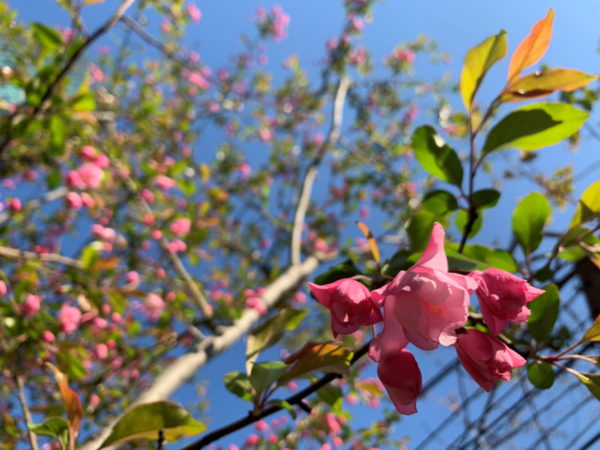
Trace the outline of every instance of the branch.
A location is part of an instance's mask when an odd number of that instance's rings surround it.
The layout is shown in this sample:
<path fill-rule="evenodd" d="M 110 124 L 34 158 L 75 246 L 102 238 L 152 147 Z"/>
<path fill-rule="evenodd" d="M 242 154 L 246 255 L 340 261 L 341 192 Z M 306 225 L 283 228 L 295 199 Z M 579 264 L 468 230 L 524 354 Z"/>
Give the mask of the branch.
<path fill-rule="evenodd" d="M 205 435 L 199 440 L 183 448 L 182 450 L 199 450 L 211 443 L 221 438 L 245 427 L 277 412 L 283 409 L 281 406 L 272 406 L 264 410 L 259 414 L 255 415 L 251 413 L 239 420 Z M 296 394 L 284 399 L 290 404 L 302 407 L 304 399 L 321 388 L 338 378 L 343 376 L 336 373 L 328 373 L 315 382 Z M 368 352 L 370 342 L 369 342 L 356 351 L 349 365 L 351 365 L 355 363 Z"/>
<path fill-rule="evenodd" d="M 178 255 L 173 251 L 169 249 L 169 243 L 167 238 L 163 236 L 159 241 L 162 248 L 169 258 L 175 270 L 185 282 L 189 290 L 192 297 L 197 305 L 202 311 L 205 317 L 212 318 L 212 310 L 206 298 L 203 294 L 194 280 L 186 269 Z M 137 198 L 146 214 L 154 215 L 153 211 L 147 202 L 139 193 L 137 187 L 131 178 L 127 177 L 124 179 L 126 188 Z M 120 165 L 117 161 L 115 165 Z"/>
<path fill-rule="evenodd" d="M 40 253 L 40 254 L 7 247 L 0 247 L 0 256 L 4 256 L 8 258 L 19 260 L 29 260 L 45 262 L 54 262 L 79 269 L 83 269 L 84 267 L 81 261 L 58 254 L 50 253 Z"/>
<path fill-rule="evenodd" d="M 27 404 L 24 389 L 24 385 L 23 381 L 18 374 L 15 378 L 16 383 L 18 387 L 19 399 L 22 407 L 26 422 L 26 424 L 33 423 L 31 414 Z M 37 439 L 36 435 L 29 429 L 28 432 L 31 444 L 32 450 L 38 450 L 38 446 Z"/>
<path fill-rule="evenodd" d="M 118 22 L 135 0 L 123 0 L 121 4 L 110 19 L 85 40 L 83 44 L 73 52 L 73 54 L 59 73 L 46 90 L 37 106 L 34 107 L 29 116 L 30 120 L 36 116 L 41 111 L 46 108 L 46 104 L 58 86 L 62 79 L 66 76 L 69 71 L 92 43 L 109 30 Z M 18 111 L 14 115 L 9 118 L 9 124 L 6 131 L 4 139 L 0 145 L 0 155 L 1 157 L 12 138 L 12 122 Z"/>
<path fill-rule="evenodd" d="M 22 211 L 25 211 L 38 208 L 42 205 L 46 203 L 51 202 L 67 195 L 68 191 L 67 187 L 61 187 L 48 192 L 44 196 L 38 199 L 31 200 L 27 202 L 23 205 Z M 12 214 L 8 211 L 4 211 L 4 212 L 0 214 L 0 224 L 8 221 Z"/>
<path fill-rule="evenodd" d="M 301 238 L 306 212 L 309 205 L 313 185 L 318 172 L 318 166 L 325 155 L 328 148 L 335 145 L 339 139 L 341 134 L 341 127 L 343 119 L 343 111 L 346 95 L 351 82 L 349 77 L 345 76 L 340 79 L 334 103 L 334 110 L 331 128 L 329 133 L 322 147 L 318 150 L 318 154 L 310 166 L 305 176 L 299 201 L 296 210 L 293 227 L 290 247 L 291 263 L 293 266 L 301 264 Z"/>
<path fill-rule="evenodd" d="M 249 332 L 254 325 L 261 317 L 255 309 L 245 309 L 240 319 L 236 320 L 231 326 L 224 327 L 221 335 L 212 335 L 200 343 L 195 351 L 181 356 L 171 364 L 157 377 L 152 385 L 131 404 L 130 408 L 143 403 L 147 403 L 166 399 L 172 394 L 211 359 L 230 348 L 245 334 Z M 264 305 L 268 309 L 274 306 L 285 292 L 292 288 L 317 268 L 322 261 L 335 258 L 338 254 L 329 254 L 325 255 L 317 254 L 307 258 L 303 264 L 290 267 L 272 283 L 266 287 L 262 297 Z M 96 450 L 110 433 L 118 419 L 113 421 L 94 439 L 81 446 L 80 450 Z"/>

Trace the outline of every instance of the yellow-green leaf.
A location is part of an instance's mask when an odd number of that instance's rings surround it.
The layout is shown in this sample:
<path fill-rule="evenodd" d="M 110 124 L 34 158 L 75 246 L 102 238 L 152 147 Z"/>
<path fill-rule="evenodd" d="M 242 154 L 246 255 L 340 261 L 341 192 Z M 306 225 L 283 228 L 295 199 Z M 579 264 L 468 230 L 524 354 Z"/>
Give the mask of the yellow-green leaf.
<path fill-rule="evenodd" d="M 515 209 L 513 213 L 512 224 L 512 229 L 525 254 L 529 255 L 538 248 L 542 241 L 543 237 L 543 229 L 550 215 L 551 209 L 549 202 L 541 193 L 533 192 L 523 199 Z"/>
<path fill-rule="evenodd" d="M 511 102 L 525 100 L 547 96 L 556 91 L 570 92 L 586 85 L 593 81 L 598 79 L 598 76 L 590 75 L 584 72 L 572 69 L 552 69 L 527 75 L 519 79 L 505 90 L 502 100 L 506 102 Z"/>
<path fill-rule="evenodd" d="M 156 441 L 159 435 L 159 430 L 164 430 L 164 436 L 166 441 L 175 441 L 182 437 L 193 436 L 206 431 L 206 426 L 196 420 L 185 410 L 174 403 L 162 401 L 135 406 L 119 420 L 108 437 L 100 448 L 106 447 L 137 439 L 144 438 Z"/>
<path fill-rule="evenodd" d="M 600 341 L 600 316 L 598 316 L 595 320 L 593 324 L 586 332 L 580 341 L 580 342 L 595 341 Z"/>
<path fill-rule="evenodd" d="M 357 225 L 361 230 L 365 236 L 368 241 L 372 255 L 377 264 L 381 263 L 380 262 L 380 255 L 376 240 L 367 225 L 357 220 Z"/>
<path fill-rule="evenodd" d="M 573 228 L 587 221 L 600 216 L 600 179 L 589 186 L 583 193 L 580 198 L 573 218 L 570 227 Z"/>
<path fill-rule="evenodd" d="M 472 103 L 478 89 L 485 75 L 492 65 L 505 57 L 507 50 L 506 32 L 502 29 L 499 34 L 491 36 L 481 43 L 470 50 L 465 57 L 460 80 L 460 90 L 463 102 L 467 110 L 471 110 Z"/>
<path fill-rule="evenodd" d="M 353 356 L 352 351 L 340 345 L 327 343 L 323 344 L 308 343 L 299 351 L 286 358 L 285 362 L 293 365 L 280 383 L 317 371 L 333 372 L 345 375 L 349 375 L 349 370 L 350 362 Z"/>

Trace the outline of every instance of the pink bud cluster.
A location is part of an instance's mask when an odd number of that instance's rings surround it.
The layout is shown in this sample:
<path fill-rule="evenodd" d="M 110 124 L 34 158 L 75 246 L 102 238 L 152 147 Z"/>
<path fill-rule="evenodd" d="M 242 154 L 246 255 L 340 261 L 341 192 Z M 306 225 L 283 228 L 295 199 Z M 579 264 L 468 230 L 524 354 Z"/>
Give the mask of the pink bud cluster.
<path fill-rule="evenodd" d="M 402 271 L 387 285 L 371 292 L 361 283 L 353 279 L 344 279 L 322 286 L 309 283 L 311 290 L 319 302 L 331 311 L 332 330 L 335 337 L 353 333 L 362 326 L 384 322 L 383 332 L 371 342 L 369 357 L 378 364 L 378 375 L 400 414 L 410 415 L 417 412 L 416 403 L 422 387 L 422 377 L 416 359 L 405 347 L 410 343 L 422 350 L 433 350 L 441 346 L 454 346 L 464 368 L 481 387 L 489 392 L 498 380 L 510 381 L 512 369 L 523 365 L 527 362 L 516 352 L 494 337 L 500 334 L 507 322 L 525 323 L 530 312 L 526 304 L 544 292 L 529 285 L 526 281 L 499 269 L 489 269 L 464 275 L 449 272 L 447 259 L 444 250 L 444 229 L 436 222 L 427 247 L 415 265 L 406 271 Z M 469 300 L 472 293 L 477 294 L 484 320 L 492 335 L 465 326 L 469 315 Z"/>
<path fill-rule="evenodd" d="M 276 43 L 287 37 L 287 28 L 290 22 L 290 18 L 279 5 L 274 5 L 269 15 L 264 7 L 259 7 L 256 12 L 256 17 L 260 31 L 263 36 L 271 36 Z"/>

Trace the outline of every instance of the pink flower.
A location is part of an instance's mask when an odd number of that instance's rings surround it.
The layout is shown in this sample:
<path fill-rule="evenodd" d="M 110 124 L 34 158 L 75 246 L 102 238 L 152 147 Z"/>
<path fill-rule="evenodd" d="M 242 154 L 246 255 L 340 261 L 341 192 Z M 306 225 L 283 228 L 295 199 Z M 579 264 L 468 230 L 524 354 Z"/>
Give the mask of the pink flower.
<path fill-rule="evenodd" d="M 502 270 L 496 269 L 487 269 L 482 272 L 475 271 L 468 275 L 477 282 L 478 286 L 476 292 L 480 305 L 483 318 L 489 328 L 491 333 L 495 336 L 499 335 L 508 322 L 525 323 L 531 313 L 526 304 L 545 292 L 543 290 L 530 286 L 527 281 Z"/>
<path fill-rule="evenodd" d="M 385 388 L 398 412 L 404 415 L 410 415 L 417 412 L 416 401 L 421 392 L 422 386 L 422 376 L 417 363 L 413 355 L 407 349 L 403 349 L 399 352 L 394 354 L 388 354 L 379 361 L 378 370 L 378 376 Z"/>
<path fill-rule="evenodd" d="M 149 293 L 146 298 L 145 303 L 145 308 L 149 313 L 151 320 L 156 320 L 162 313 L 165 306 L 163 299 L 158 295 L 153 293 Z"/>
<path fill-rule="evenodd" d="M 82 181 L 85 186 L 90 189 L 96 189 L 100 186 L 101 182 L 104 177 L 104 172 L 101 168 L 94 164 L 90 163 L 87 163 L 82 165 L 78 171 Z"/>
<path fill-rule="evenodd" d="M 42 333 L 42 338 L 45 342 L 50 343 L 51 343 L 55 341 L 55 337 L 53 333 L 47 330 Z"/>
<path fill-rule="evenodd" d="M 189 233 L 191 226 L 191 221 L 187 218 L 178 218 L 170 225 L 170 229 L 174 234 L 179 235 L 185 235 Z"/>
<path fill-rule="evenodd" d="M 95 207 L 95 202 L 91 196 L 87 193 L 86 192 L 82 192 L 80 196 L 83 204 L 84 205 L 89 208 L 92 208 L 94 205 Z"/>
<path fill-rule="evenodd" d="M 172 189 L 175 185 L 176 182 L 173 179 L 163 175 L 160 175 L 156 177 L 155 182 L 157 186 L 161 189 L 166 190 Z"/>
<path fill-rule="evenodd" d="M 99 359 L 103 359 L 107 358 L 108 354 L 108 349 L 107 345 L 103 343 L 100 343 L 96 345 L 95 350 L 96 355 Z"/>
<path fill-rule="evenodd" d="M 188 75 L 188 81 L 203 90 L 207 90 L 210 88 L 210 84 L 204 77 L 200 72 L 193 72 Z"/>
<path fill-rule="evenodd" d="M 4 296 L 5 295 L 7 294 L 8 290 L 6 285 L 5 282 L 0 280 L 0 295 Z"/>
<path fill-rule="evenodd" d="M 140 277 L 137 271 L 131 271 L 126 274 L 126 283 L 129 284 L 138 284 L 140 281 Z"/>
<path fill-rule="evenodd" d="M 12 212 L 19 212 L 22 208 L 21 201 L 17 198 L 13 198 L 15 199 L 8 199 L 6 202 L 8 209 Z"/>
<path fill-rule="evenodd" d="M 40 297 L 28 293 L 26 300 L 21 307 L 21 310 L 26 317 L 31 318 L 40 310 L 40 305 L 41 301 Z"/>
<path fill-rule="evenodd" d="M 246 445 L 252 446 L 257 444 L 260 440 L 259 436 L 255 435 L 256 434 L 252 434 L 248 436 L 246 441 Z"/>
<path fill-rule="evenodd" d="M 85 185 L 79 172 L 72 170 L 67 175 L 65 179 L 65 184 L 71 189 L 81 189 L 85 187 Z"/>
<path fill-rule="evenodd" d="M 246 307 L 248 308 L 255 309 L 261 316 L 266 314 L 267 310 L 261 298 L 259 297 L 251 297 L 246 300 Z"/>
<path fill-rule="evenodd" d="M 353 279 L 346 278 L 327 285 L 321 286 L 309 283 L 309 286 L 313 294 L 321 304 L 331 310 L 331 319 L 332 331 L 336 339 L 341 334 L 346 335 L 354 332 L 364 325 L 371 325 L 380 322 L 383 318 L 378 305 L 373 302 L 369 291 L 363 284 Z"/>
<path fill-rule="evenodd" d="M 141 195 L 144 200 L 149 203 L 152 203 L 155 199 L 155 197 L 153 193 L 149 190 L 145 188 L 141 191 Z"/>
<path fill-rule="evenodd" d="M 448 347 L 456 342 L 455 330 L 464 326 L 468 316 L 469 296 L 478 288 L 473 279 L 459 274 L 448 273 L 448 265 L 444 249 L 444 231 L 440 223 L 435 223 L 427 247 L 415 265 L 405 272 L 400 272 L 389 285 L 372 292 L 372 299 L 381 304 L 385 300 L 384 313 L 384 331 L 371 345 L 372 359 L 378 360 L 382 351 L 387 352 L 386 347 L 397 347 L 399 342 L 403 343 L 402 349 L 409 341 L 422 350 L 433 350 L 441 344 Z"/>
<path fill-rule="evenodd" d="M 66 203 L 68 208 L 71 209 L 79 210 L 83 206 L 83 202 L 81 197 L 80 196 L 80 195 L 75 192 L 69 192 L 66 197 Z"/>
<path fill-rule="evenodd" d="M 59 312 L 58 319 L 61 326 L 62 331 L 68 334 L 76 330 L 79 326 L 81 319 L 81 313 L 79 309 L 71 306 L 66 303 L 62 305 L 62 306 Z"/>
<path fill-rule="evenodd" d="M 255 430 L 260 432 L 263 431 L 268 431 L 269 429 L 269 427 L 267 423 L 263 420 L 259 420 L 255 425 Z"/>
<path fill-rule="evenodd" d="M 336 418 L 335 414 L 331 413 L 326 413 L 324 417 L 330 434 L 337 434 L 341 431 L 341 427 L 339 423 L 336 419 Z"/>
<path fill-rule="evenodd" d="M 202 16 L 201 11 L 199 10 L 194 2 L 191 2 L 187 4 L 187 10 L 190 17 L 194 23 L 198 23 L 200 20 Z"/>
<path fill-rule="evenodd" d="M 473 329 L 467 329 L 466 332 L 458 334 L 458 339 L 455 345 L 458 357 L 464 368 L 474 380 L 485 390 L 489 392 L 493 389 L 495 382 L 501 379 L 506 381 L 510 381 L 512 369 L 526 364 L 526 360 L 517 353 L 495 338 L 483 332 Z"/>
<path fill-rule="evenodd" d="M 86 160 L 89 161 L 93 161 L 96 157 L 97 153 L 96 149 L 92 146 L 88 145 L 82 147 L 81 152 L 81 157 Z"/>

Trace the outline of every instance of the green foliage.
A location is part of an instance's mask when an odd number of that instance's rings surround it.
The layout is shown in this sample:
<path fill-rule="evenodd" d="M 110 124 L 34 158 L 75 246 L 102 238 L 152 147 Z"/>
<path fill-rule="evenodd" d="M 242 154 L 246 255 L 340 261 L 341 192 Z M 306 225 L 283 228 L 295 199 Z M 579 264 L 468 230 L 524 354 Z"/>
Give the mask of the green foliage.
<path fill-rule="evenodd" d="M 415 157 L 420 164 L 427 172 L 443 181 L 453 184 L 457 186 L 461 186 L 463 177 L 463 170 L 462 165 L 455 151 L 443 141 L 436 132 L 434 128 L 426 125 L 418 128 L 413 132 L 412 145 Z"/>
<path fill-rule="evenodd" d="M 481 43 L 470 50 L 465 57 L 460 80 L 460 90 L 463 102 L 467 110 L 470 112 L 473 100 L 487 72 L 491 66 L 505 57 L 507 50 L 506 32 L 502 29 L 499 34 L 491 36 Z"/>
<path fill-rule="evenodd" d="M 580 197 L 577 207 L 571 222 L 571 229 L 594 218 L 600 217 L 600 179 L 587 187 Z"/>
<path fill-rule="evenodd" d="M 508 148 L 514 148 L 528 151 L 535 150 L 555 144 L 571 136 L 578 131 L 588 118 L 589 114 L 570 105 L 559 103 L 537 103 L 532 105 L 528 105 L 511 112 L 492 128 L 488 134 L 482 152 L 484 154 Z"/>
<path fill-rule="evenodd" d="M 263 323 L 252 332 L 248 339 L 246 356 L 248 360 L 253 357 L 276 344 L 283 336 L 286 331 L 293 330 L 302 322 L 308 311 L 289 308 L 284 308 L 276 315 L 270 318 Z"/>
<path fill-rule="evenodd" d="M 273 362 L 255 363 L 253 364 L 249 380 L 256 393 L 257 400 L 270 386 L 281 378 L 288 370 L 288 365 L 282 362 L 272 361 Z"/>
<path fill-rule="evenodd" d="M 552 365 L 542 362 L 535 362 L 528 366 L 528 376 L 530 381 L 533 385 L 539 389 L 547 389 L 551 388 L 554 383 L 555 377 L 555 373 Z"/>
<path fill-rule="evenodd" d="M 541 243 L 543 238 L 543 229 L 550 215 L 551 208 L 546 198 L 540 193 L 534 192 L 525 197 L 514 210 L 512 221 L 512 229 L 525 254 L 528 255 L 537 249 Z"/>
<path fill-rule="evenodd" d="M 52 436 L 57 438 L 62 450 L 67 450 L 69 447 L 69 424 L 67 420 L 62 417 L 55 417 L 47 419 L 43 424 L 36 424 L 28 423 L 27 426 L 30 431 L 37 435 L 41 435 Z"/>
<path fill-rule="evenodd" d="M 175 441 L 183 437 L 194 436 L 206 430 L 206 426 L 194 419 L 186 410 L 171 402 L 161 401 L 136 406 L 119 419 L 108 438 L 103 443 L 101 448 L 143 438 L 157 441 L 159 436 L 159 430 L 164 430 L 164 438 L 168 441 Z"/>
<path fill-rule="evenodd" d="M 227 373 L 224 377 L 224 383 L 227 389 L 234 394 L 240 398 L 247 401 L 254 401 L 255 396 L 255 392 L 250 382 L 249 378 L 246 374 L 239 371 L 234 371 Z"/>
<path fill-rule="evenodd" d="M 437 215 L 443 216 L 452 212 L 458 208 L 458 204 L 455 196 L 449 192 L 442 190 L 434 190 L 427 193 L 423 199 L 422 204 L 423 208 Z"/>
<path fill-rule="evenodd" d="M 532 314 L 527 318 L 528 329 L 531 335 L 539 342 L 545 342 L 550 336 L 552 332 L 559 313 L 560 299 L 559 290 L 556 285 L 552 284 L 544 287 L 545 293 L 539 296 L 527 304 Z"/>

